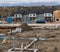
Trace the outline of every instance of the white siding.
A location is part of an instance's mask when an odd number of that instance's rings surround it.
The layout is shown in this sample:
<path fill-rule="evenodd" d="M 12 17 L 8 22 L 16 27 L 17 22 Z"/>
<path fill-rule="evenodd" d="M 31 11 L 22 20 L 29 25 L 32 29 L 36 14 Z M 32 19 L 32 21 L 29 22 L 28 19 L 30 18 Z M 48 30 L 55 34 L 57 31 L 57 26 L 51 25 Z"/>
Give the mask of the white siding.
<path fill-rule="evenodd" d="M 22 16 L 22 14 L 15 14 L 14 17 L 17 18 L 21 18 Z"/>
<path fill-rule="evenodd" d="M 52 17 L 52 13 L 44 13 L 44 17 Z"/>

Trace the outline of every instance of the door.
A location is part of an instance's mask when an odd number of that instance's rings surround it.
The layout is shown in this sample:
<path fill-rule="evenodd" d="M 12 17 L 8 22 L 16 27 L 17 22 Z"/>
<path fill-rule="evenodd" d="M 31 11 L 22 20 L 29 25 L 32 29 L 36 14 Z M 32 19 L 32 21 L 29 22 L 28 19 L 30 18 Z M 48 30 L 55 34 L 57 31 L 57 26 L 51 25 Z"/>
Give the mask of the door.
<path fill-rule="evenodd" d="M 45 17 L 45 21 L 48 22 L 52 22 L 52 17 Z"/>

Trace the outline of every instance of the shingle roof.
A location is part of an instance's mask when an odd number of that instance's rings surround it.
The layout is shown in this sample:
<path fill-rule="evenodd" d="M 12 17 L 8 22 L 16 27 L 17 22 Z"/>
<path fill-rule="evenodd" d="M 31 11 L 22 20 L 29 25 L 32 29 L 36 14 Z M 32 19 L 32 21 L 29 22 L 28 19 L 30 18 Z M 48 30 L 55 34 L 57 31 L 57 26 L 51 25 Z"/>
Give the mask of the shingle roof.
<path fill-rule="evenodd" d="M 47 9 L 42 11 L 40 10 L 19 10 L 13 13 L 16 14 L 25 14 L 34 13 L 39 14 L 48 13 L 52 13 L 54 11 L 51 9 Z"/>
<path fill-rule="evenodd" d="M 14 13 L 18 14 L 23 14 L 24 12 L 24 10 L 19 10 Z"/>
<path fill-rule="evenodd" d="M 48 9 L 44 10 L 44 13 L 53 13 L 53 10 L 51 9 Z"/>
<path fill-rule="evenodd" d="M 28 10 L 29 13 L 37 13 L 37 11 L 35 10 Z"/>
<path fill-rule="evenodd" d="M 41 14 L 43 12 L 39 10 L 19 10 L 13 13 L 18 14 L 27 14 L 32 13 Z"/>

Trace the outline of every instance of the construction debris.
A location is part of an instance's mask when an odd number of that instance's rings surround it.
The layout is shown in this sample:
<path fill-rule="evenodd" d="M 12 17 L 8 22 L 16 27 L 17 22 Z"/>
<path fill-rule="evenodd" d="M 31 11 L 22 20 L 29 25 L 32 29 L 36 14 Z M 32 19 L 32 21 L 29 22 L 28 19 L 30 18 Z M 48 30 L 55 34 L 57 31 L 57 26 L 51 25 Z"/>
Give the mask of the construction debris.
<path fill-rule="evenodd" d="M 55 52 L 59 52 L 57 48 L 55 46 L 54 51 Z"/>
<path fill-rule="evenodd" d="M 3 52 L 3 49 L 0 49 L 0 52 Z"/>
<path fill-rule="evenodd" d="M 27 31 L 32 31 L 33 29 L 29 26 L 26 24 L 24 23 L 19 27 L 22 28 L 22 32 Z"/>
<path fill-rule="evenodd" d="M 10 41 L 6 39 L 5 38 L 2 42 L 2 44 L 6 44 L 10 43 Z"/>

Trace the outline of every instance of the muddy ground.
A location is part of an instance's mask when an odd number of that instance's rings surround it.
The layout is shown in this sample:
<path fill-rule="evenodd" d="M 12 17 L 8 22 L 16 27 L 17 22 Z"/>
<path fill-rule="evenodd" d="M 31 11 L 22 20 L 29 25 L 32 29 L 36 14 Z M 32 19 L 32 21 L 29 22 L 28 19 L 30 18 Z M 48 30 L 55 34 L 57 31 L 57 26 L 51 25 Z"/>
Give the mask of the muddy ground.
<path fill-rule="evenodd" d="M 8 35 L 6 32 L 6 36 L 14 37 L 13 36 L 17 39 L 15 40 L 9 40 L 12 42 L 8 44 L 2 44 L 2 40 L 0 40 L 0 49 L 3 49 L 4 52 L 7 52 L 7 50 L 13 47 L 21 47 L 21 43 L 23 42 L 25 47 L 27 45 L 32 41 L 30 40 L 25 39 L 27 40 L 21 40 L 19 39 L 20 37 L 25 38 L 33 37 L 40 38 L 38 37 L 48 38 L 48 40 L 42 41 L 38 41 L 29 48 L 38 48 L 40 50 L 37 52 L 60 52 L 60 30 L 35 30 L 33 31 L 28 31 L 20 33 L 13 33 Z"/>

